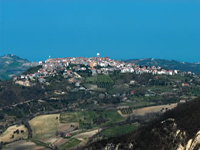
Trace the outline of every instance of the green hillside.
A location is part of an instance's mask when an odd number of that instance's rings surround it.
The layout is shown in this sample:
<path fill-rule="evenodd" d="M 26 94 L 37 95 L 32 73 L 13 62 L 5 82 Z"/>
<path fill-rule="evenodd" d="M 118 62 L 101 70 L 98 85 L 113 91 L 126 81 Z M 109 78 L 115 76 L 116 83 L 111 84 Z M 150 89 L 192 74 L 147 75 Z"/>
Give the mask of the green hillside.
<path fill-rule="evenodd" d="M 124 62 L 131 63 L 135 63 L 136 65 L 149 66 L 162 66 L 160 67 L 174 70 L 177 69 L 175 70 L 186 71 L 191 71 L 197 74 L 199 74 L 200 72 L 200 64 L 195 63 L 181 62 L 174 60 L 157 59 L 153 59 L 149 58 L 150 59 L 133 59 L 127 60 Z"/>
<path fill-rule="evenodd" d="M 34 63 L 29 62 L 27 59 L 23 59 L 17 56 L 12 54 L 8 54 L 8 55 L 1 56 L 0 59 L 0 79 L 3 80 L 9 79 L 13 76 L 19 75 L 25 71 L 32 66 L 34 66 Z"/>

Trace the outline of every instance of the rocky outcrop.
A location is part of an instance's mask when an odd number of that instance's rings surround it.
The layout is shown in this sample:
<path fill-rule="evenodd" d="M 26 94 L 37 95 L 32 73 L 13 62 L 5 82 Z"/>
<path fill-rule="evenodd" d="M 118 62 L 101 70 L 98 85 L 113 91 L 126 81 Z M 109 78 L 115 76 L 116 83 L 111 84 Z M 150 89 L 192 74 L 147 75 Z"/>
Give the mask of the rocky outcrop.
<path fill-rule="evenodd" d="M 130 136 L 121 137 L 117 138 L 109 139 L 105 145 L 105 141 L 100 141 L 97 145 L 97 143 L 93 144 L 87 148 L 85 149 L 90 150 L 102 149 L 105 150 L 121 150 L 125 149 L 130 150 L 141 150 L 145 148 L 147 150 L 155 149 L 172 150 L 196 150 L 199 148 L 200 142 L 200 131 L 198 132 L 194 138 L 187 141 L 187 134 L 185 131 L 178 129 L 175 119 L 171 118 L 161 121 L 157 128 L 152 128 L 148 135 L 151 135 L 151 139 L 148 140 L 151 142 L 146 145 L 142 145 L 146 143 L 145 141 L 146 136 L 144 133 L 143 142 L 142 140 L 138 140 L 138 138 L 140 139 L 143 131 L 138 131 L 132 135 Z M 125 142 L 123 138 L 127 138 Z M 149 146 L 148 145 L 149 144 L 153 144 L 154 145 Z"/>
<path fill-rule="evenodd" d="M 184 148 L 184 150 L 199 150 L 200 148 L 200 131 L 199 131 L 194 138 L 189 140 Z"/>
<path fill-rule="evenodd" d="M 14 83 L 17 84 L 28 87 L 33 86 L 33 84 L 27 80 L 23 81 L 21 80 L 19 80 Z"/>

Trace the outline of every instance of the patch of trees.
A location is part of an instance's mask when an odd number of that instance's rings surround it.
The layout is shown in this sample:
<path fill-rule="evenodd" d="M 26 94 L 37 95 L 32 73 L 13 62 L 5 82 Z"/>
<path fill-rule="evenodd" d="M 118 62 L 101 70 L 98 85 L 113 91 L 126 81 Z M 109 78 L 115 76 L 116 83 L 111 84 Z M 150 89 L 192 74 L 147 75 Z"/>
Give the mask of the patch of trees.
<path fill-rule="evenodd" d="M 153 85 L 160 86 L 172 85 L 172 83 L 166 83 L 169 82 L 164 79 L 160 79 L 158 80 L 152 79 L 149 83 L 149 85 Z"/>
<path fill-rule="evenodd" d="M 138 96 L 144 96 L 147 91 L 147 89 L 142 87 L 137 88 L 133 89 L 135 90 L 135 94 L 133 95 Z"/>
<path fill-rule="evenodd" d="M 88 129 L 92 129 L 92 124 L 87 122 L 81 122 L 81 123 L 83 126 L 83 128 Z"/>
<path fill-rule="evenodd" d="M 161 102 L 163 103 L 161 104 L 167 104 L 179 102 L 179 99 L 181 98 L 174 96 L 165 96 L 161 98 L 160 101 Z M 153 100 L 152 99 L 152 101 L 153 101 Z"/>
<path fill-rule="evenodd" d="M 110 89 L 114 84 L 113 80 L 108 76 L 106 75 L 100 74 L 102 75 L 98 75 L 97 78 L 97 85 L 99 88 L 103 88 Z"/>
<path fill-rule="evenodd" d="M 119 111 L 121 111 L 121 113 L 125 115 L 133 113 L 132 112 L 132 108 L 123 108 Z"/>
<path fill-rule="evenodd" d="M 28 137 L 29 139 L 32 138 L 32 130 L 29 123 L 27 122 L 29 121 L 25 121 L 24 124 L 25 128 L 26 127 L 28 131 Z"/>
<path fill-rule="evenodd" d="M 97 101 L 99 102 L 107 104 L 111 103 L 114 104 L 120 103 L 121 101 L 119 97 L 107 97 L 103 98 Z"/>
<path fill-rule="evenodd" d="M 93 124 L 101 125 L 102 124 L 110 120 L 106 118 L 104 118 L 101 116 L 97 117 L 94 117 L 93 120 Z"/>
<path fill-rule="evenodd" d="M 18 129 L 14 131 L 13 134 L 25 133 L 24 132 L 24 130 L 20 130 Z"/>
<path fill-rule="evenodd" d="M 113 83 L 111 82 L 98 82 L 97 85 L 99 88 L 103 88 L 110 89 L 113 85 Z"/>
<path fill-rule="evenodd" d="M 32 67 L 28 69 L 28 70 L 23 73 L 24 75 L 31 74 L 35 73 L 36 72 L 41 68 L 43 67 L 41 65 L 37 65 L 39 66 Z"/>
<path fill-rule="evenodd" d="M 39 113 L 43 114 L 48 112 L 59 111 L 67 108 L 68 106 L 69 101 L 68 101 L 64 99 L 62 100 L 48 100 L 45 102 L 31 101 L 27 103 L 20 104 L 16 106 L 8 107 L 6 107 L 1 110 L 0 111 L 0 115 L 1 113 L 3 118 L 4 116 L 4 114 L 6 114 L 10 116 L 16 116 L 16 120 L 22 119 L 33 115 L 34 114 L 39 112 Z M 4 118 L 0 119 L 3 120 Z"/>
<path fill-rule="evenodd" d="M 38 83 L 33 87 L 24 87 L 19 85 L 15 85 L 10 79 L 9 81 L 5 81 L 0 83 L 0 87 L 4 87 L 1 90 L 0 94 L 0 98 L 1 104 L 0 102 L 0 107 L 2 107 L 17 103 L 33 99 L 39 99 L 45 96 L 44 94 L 45 90 L 41 87 L 40 83 Z"/>

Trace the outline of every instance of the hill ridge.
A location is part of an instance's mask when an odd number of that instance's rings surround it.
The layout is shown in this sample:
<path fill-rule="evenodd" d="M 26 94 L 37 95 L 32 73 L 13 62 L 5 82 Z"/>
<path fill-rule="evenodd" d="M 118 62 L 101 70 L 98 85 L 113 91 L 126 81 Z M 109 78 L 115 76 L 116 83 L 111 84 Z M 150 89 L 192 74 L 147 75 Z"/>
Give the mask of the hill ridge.
<path fill-rule="evenodd" d="M 5 54 L 7 55 L 0 56 L 0 79 L 3 80 L 10 79 L 11 77 L 19 75 L 25 71 L 32 66 L 34 66 L 34 63 L 31 62 L 26 59 L 24 59 L 16 55 L 12 54 Z"/>
<path fill-rule="evenodd" d="M 193 62 L 195 63 L 189 62 L 182 62 L 175 60 L 158 59 L 149 58 L 145 58 L 143 59 L 131 59 L 125 60 L 125 62 L 130 63 L 135 63 L 136 65 L 147 66 L 163 66 L 161 67 L 174 70 L 187 71 L 185 72 L 189 71 L 193 72 L 197 74 L 199 74 L 200 72 L 200 66 L 198 62 Z"/>

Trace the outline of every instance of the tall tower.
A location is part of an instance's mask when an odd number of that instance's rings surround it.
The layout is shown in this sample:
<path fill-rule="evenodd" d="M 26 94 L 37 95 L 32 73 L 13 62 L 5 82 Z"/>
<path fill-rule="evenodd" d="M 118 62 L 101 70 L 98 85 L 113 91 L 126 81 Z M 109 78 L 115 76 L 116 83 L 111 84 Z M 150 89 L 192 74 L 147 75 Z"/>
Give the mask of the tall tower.
<path fill-rule="evenodd" d="M 49 60 L 51 60 L 51 56 L 49 54 Z"/>
<path fill-rule="evenodd" d="M 96 61 L 98 64 L 98 62 L 100 58 L 99 59 L 100 53 L 97 53 Z"/>

